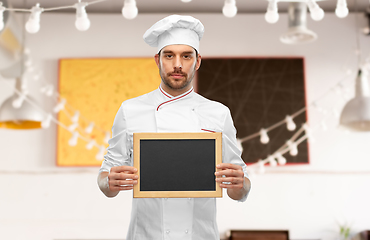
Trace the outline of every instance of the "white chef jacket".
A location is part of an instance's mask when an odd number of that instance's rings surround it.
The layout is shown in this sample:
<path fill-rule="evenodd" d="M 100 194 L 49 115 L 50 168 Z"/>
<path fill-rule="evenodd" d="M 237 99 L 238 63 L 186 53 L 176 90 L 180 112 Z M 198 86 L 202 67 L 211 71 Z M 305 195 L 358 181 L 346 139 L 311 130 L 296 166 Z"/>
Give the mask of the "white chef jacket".
<path fill-rule="evenodd" d="M 109 141 L 109 146 L 100 170 L 109 172 L 111 167 L 124 165 L 133 166 L 133 132 L 201 132 L 205 131 L 222 132 L 222 158 L 223 162 L 236 164 L 242 166 L 245 177 L 248 177 L 245 164 L 241 158 L 241 151 L 237 148 L 236 131 L 228 108 L 220 103 L 209 100 L 196 93 L 192 89 L 176 97 L 172 96 L 160 88 L 144 95 L 123 102 L 115 118 L 112 130 L 112 137 Z M 127 240 L 158 240 L 162 239 L 185 240 L 220 240 L 216 219 L 216 198 L 134 198 L 132 202 L 131 220 L 128 233 Z M 247 194 L 241 201 L 245 201 Z"/>

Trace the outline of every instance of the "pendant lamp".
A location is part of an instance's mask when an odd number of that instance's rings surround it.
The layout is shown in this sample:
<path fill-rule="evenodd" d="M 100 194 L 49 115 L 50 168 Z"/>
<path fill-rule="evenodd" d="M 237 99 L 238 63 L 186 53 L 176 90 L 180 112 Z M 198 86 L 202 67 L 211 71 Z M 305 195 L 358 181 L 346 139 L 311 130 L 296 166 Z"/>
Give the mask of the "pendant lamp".
<path fill-rule="evenodd" d="M 281 42 L 288 44 L 299 44 L 311 42 L 317 39 L 317 34 L 306 28 L 307 12 L 307 7 L 306 3 L 302 2 L 290 2 L 288 9 L 288 24 L 289 28 L 288 32 L 284 33 L 280 37 Z"/>
<path fill-rule="evenodd" d="M 10 129 L 34 129 L 41 128 L 41 123 L 44 118 L 42 113 L 29 102 L 30 101 L 35 102 L 31 96 L 27 96 L 28 101 L 23 101 L 19 107 L 14 107 L 14 103 L 19 97 L 17 93 L 14 93 L 14 95 L 10 97 L 3 102 L 0 107 L 0 127 Z M 20 78 L 16 78 L 16 89 L 21 93 L 21 82 Z"/>
<path fill-rule="evenodd" d="M 340 125 L 345 128 L 354 131 L 370 131 L 370 92 L 369 83 L 368 79 L 367 72 L 360 69 L 357 76 L 356 81 L 355 97 L 347 102 L 342 111 L 340 118 Z"/>

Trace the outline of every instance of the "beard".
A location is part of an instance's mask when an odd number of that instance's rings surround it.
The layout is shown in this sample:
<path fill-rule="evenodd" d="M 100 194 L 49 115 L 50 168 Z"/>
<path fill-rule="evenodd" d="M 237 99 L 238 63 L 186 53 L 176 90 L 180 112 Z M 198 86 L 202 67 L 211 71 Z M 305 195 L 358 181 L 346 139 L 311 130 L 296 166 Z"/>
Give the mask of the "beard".
<path fill-rule="evenodd" d="M 195 71 L 195 68 L 197 67 L 194 67 L 193 71 L 190 76 L 189 76 L 181 70 L 176 70 L 172 72 L 166 73 L 162 73 L 161 67 L 159 70 L 162 81 L 165 85 L 171 89 L 176 90 L 180 90 L 185 88 L 189 86 L 191 83 L 194 77 L 196 69 Z M 179 79 L 173 79 L 171 75 L 173 74 L 181 74 L 183 77 Z"/>

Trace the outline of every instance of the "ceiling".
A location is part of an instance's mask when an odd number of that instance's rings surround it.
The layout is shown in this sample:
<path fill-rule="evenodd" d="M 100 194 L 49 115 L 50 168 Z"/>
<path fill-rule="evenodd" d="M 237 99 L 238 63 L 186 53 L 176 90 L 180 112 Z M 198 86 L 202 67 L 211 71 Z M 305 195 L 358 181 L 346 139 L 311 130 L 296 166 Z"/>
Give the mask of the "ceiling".
<path fill-rule="evenodd" d="M 191 2 L 185 3 L 180 0 L 136 0 L 139 13 L 166 13 L 170 14 L 183 13 L 221 13 L 224 1 L 225 0 L 192 0 Z M 63 6 L 69 6 L 79 1 L 77 0 L 6 0 L 15 8 L 24 8 L 29 9 L 33 6 L 39 3 L 42 8 L 51 8 Z M 124 0 L 106 0 L 104 1 L 89 5 L 86 9 L 88 13 L 120 13 L 123 6 Z M 235 0 L 238 8 L 238 13 L 265 13 L 268 4 L 267 0 Z M 346 0 L 350 11 L 364 11 L 369 5 L 369 0 Z M 337 0 L 320 0 L 319 5 L 327 12 L 334 12 Z M 278 4 L 279 12 L 286 12 L 289 3 L 285 0 L 279 0 Z M 66 10 L 57 10 L 61 12 L 74 12 L 74 9 L 68 9 Z M 97 0 L 81 0 L 85 2 L 91 2 Z M 294 1 L 305 1 L 303 0 L 291 0 Z"/>

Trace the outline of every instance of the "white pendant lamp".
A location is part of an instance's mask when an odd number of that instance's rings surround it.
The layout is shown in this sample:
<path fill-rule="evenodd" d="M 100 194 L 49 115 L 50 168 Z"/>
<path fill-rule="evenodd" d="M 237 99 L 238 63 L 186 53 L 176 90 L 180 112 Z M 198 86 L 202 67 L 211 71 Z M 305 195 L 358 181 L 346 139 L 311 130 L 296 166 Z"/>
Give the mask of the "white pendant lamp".
<path fill-rule="evenodd" d="M 22 101 L 18 104 L 16 104 L 20 98 L 16 92 L 15 94 L 7 99 L 1 104 L 0 109 L 0 125 L 2 128 L 15 129 L 34 129 L 41 128 L 41 123 L 44 118 L 43 114 L 34 107 L 29 101 L 34 101 L 31 96 L 27 96 L 28 101 Z M 20 78 L 16 78 L 16 89 L 21 93 L 21 82 Z"/>
<path fill-rule="evenodd" d="M 288 21 L 289 31 L 281 35 L 280 39 L 282 43 L 289 44 L 299 44 L 311 42 L 317 39 L 317 34 L 306 28 L 307 10 L 307 5 L 302 2 L 290 2 L 288 9 Z"/>
<path fill-rule="evenodd" d="M 367 72 L 360 69 L 357 76 L 356 81 L 355 97 L 348 102 L 347 102 L 342 111 L 340 118 L 340 125 L 343 127 L 353 131 L 370 131 L 370 91 L 368 79 Z"/>

